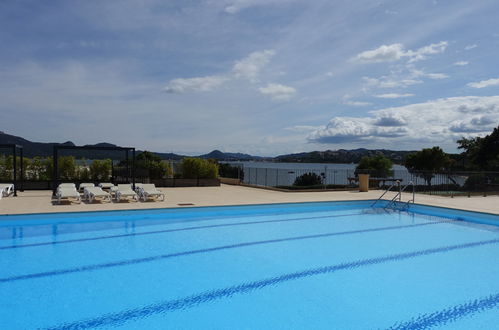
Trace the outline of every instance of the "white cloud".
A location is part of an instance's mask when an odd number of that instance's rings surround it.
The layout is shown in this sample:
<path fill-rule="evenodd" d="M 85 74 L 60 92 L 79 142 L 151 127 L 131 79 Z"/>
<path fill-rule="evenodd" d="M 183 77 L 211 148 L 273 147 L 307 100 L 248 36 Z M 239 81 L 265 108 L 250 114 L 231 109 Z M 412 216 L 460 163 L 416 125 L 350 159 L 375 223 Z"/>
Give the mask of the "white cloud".
<path fill-rule="evenodd" d="M 343 97 L 343 104 L 351 106 L 360 107 L 372 105 L 372 103 L 363 101 L 358 101 L 352 100 L 352 98 L 353 96 L 349 94 L 345 94 Z"/>
<path fill-rule="evenodd" d="M 230 0 L 225 7 L 224 11 L 230 14 L 235 14 L 244 9 L 256 6 L 261 6 L 285 4 L 286 3 L 293 2 L 293 0 Z"/>
<path fill-rule="evenodd" d="M 406 78 L 397 78 L 391 77 L 383 76 L 379 78 L 363 77 L 362 79 L 366 86 L 366 87 L 383 88 L 405 88 L 409 86 L 422 83 L 422 81 L 414 79 Z"/>
<path fill-rule="evenodd" d="M 399 43 L 388 45 L 383 45 L 375 49 L 362 52 L 354 58 L 360 61 L 368 63 L 385 62 L 397 61 L 398 60 L 405 56 L 404 46 Z"/>
<path fill-rule="evenodd" d="M 453 64 L 453 65 L 458 66 L 465 66 L 469 64 L 469 62 L 467 61 L 458 61 L 454 63 Z"/>
<path fill-rule="evenodd" d="M 318 129 L 320 128 L 319 126 L 301 125 L 295 125 L 297 126 L 287 127 L 284 129 L 296 132 L 307 132 L 307 133 Z"/>
<path fill-rule="evenodd" d="M 431 145 L 438 144 L 452 144 L 462 136 L 479 135 L 489 134 L 499 121 L 499 96 L 482 97 L 470 96 L 432 100 L 422 103 L 371 111 L 370 116 L 361 118 L 351 117 L 334 117 L 327 125 L 316 130 L 309 134 L 308 138 L 310 142 L 325 143 L 339 143 L 358 142 L 375 144 L 379 147 L 392 147 L 399 142 Z"/>
<path fill-rule="evenodd" d="M 415 78 L 420 77 L 424 77 L 435 80 L 448 78 L 448 75 L 447 75 L 443 73 L 427 73 L 422 70 L 415 69 L 411 68 L 413 69 L 410 69 L 410 73 L 411 77 Z"/>
<path fill-rule="evenodd" d="M 431 79 L 435 79 L 436 80 L 441 79 L 445 79 L 449 77 L 448 75 L 441 73 L 427 73 L 426 76 L 427 77 Z"/>
<path fill-rule="evenodd" d="M 428 54 L 429 55 L 436 54 L 444 52 L 448 45 L 448 42 L 444 41 L 442 41 L 436 44 L 432 44 L 422 47 L 415 51 L 408 50 L 407 55 L 408 56 L 410 57 L 409 62 L 414 62 L 426 59 Z"/>
<path fill-rule="evenodd" d="M 204 77 L 184 78 L 172 79 L 164 89 L 168 93 L 182 93 L 194 91 L 201 91 L 205 92 L 214 90 L 228 80 L 230 78 L 223 76 L 208 76 Z"/>
<path fill-rule="evenodd" d="M 470 50 L 475 48 L 478 47 L 476 44 L 469 44 L 471 45 L 467 45 L 465 48 L 465 50 Z"/>
<path fill-rule="evenodd" d="M 168 84 L 164 89 L 167 93 L 180 93 L 201 91 L 203 92 L 212 91 L 219 87 L 223 84 L 235 78 L 243 78 L 248 79 L 253 82 L 255 82 L 261 71 L 275 53 L 273 50 L 265 50 L 263 51 L 253 52 L 246 57 L 238 61 L 236 61 L 232 69 L 231 74 L 224 74 L 201 77 L 185 78 L 178 78 L 170 80 Z"/>
<path fill-rule="evenodd" d="M 277 100 L 287 100 L 291 98 L 296 92 L 296 89 L 292 87 L 279 84 L 271 83 L 270 83 L 265 87 L 260 87 L 259 90 L 262 94 L 269 95 L 272 99 Z"/>
<path fill-rule="evenodd" d="M 355 57 L 356 60 L 366 63 L 389 62 L 397 61 L 405 57 L 409 59 L 409 63 L 426 59 L 428 55 L 436 54 L 444 52 L 448 44 L 445 40 L 438 43 L 425 46 L 414 51 L 412 50 L 405 50 L 403 45 L 399 43 L 388 45 L 383 45 L 375 49 L 362 52 Z"/>
<path fill-rule="evenodd" d="M 268 64 L 270 60 L 275 54 L 275 50 L 265 50 L 263 51 L 253 52 L 248 56 L 236 62 L 233 67 L 232 71 L 235 77 L 240 78 L 245 78 L 250 80 L 255 81 L 258 76 L 263 68 Z"/>
<path fill-rule="evenodd" d="M 373 96 L 379 98 L 392 99 L 401 98 L 410 97 L 414 96 L 414 94 L 408 93 L 401 94 L 397 93 L 387 93 L 385 94 L 381 94 L 375 95 Z"/>
<path fill-rule="evenodd" d="M 483 88 L 491 86 L 495 86 L 499 85 L 499 78 L 493 78 L 495 79 L 490 79 L 477 82 L 472 82 L 467 84 L 468 87 L 477 88 Z"/>
<path fill-rule="evenodd" d="M 359 101 L 347 100 L 348 101 L 344 101 L 343 104 L 351 106 L 361 107 L 366 106 L 372 105 L 372 103 L 363 101 Z"/>

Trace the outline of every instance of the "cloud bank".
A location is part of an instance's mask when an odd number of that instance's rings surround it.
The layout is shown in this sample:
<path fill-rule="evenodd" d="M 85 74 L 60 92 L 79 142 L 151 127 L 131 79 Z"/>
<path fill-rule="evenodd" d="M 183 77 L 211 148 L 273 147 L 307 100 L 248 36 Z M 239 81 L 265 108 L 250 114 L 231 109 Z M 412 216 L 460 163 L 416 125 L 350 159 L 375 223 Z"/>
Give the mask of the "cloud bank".
<path fill-rule="evenodd" d="M 327 125 L 315 130 L 308 136 L 308 140 L 312 142 L 331 144 L 346 143 L 376 143 L 381 146 L 394 147 L 399 141 L 430 144 L 449 143 L 453 142 L 461 136 L 487 134 L 499 123 L 499 96 L 482 97 L 470 96 L 440 99 L 404 106 L 371 111 L 368 117 L 361 118 L 351 117 L 333 117 Z"/>

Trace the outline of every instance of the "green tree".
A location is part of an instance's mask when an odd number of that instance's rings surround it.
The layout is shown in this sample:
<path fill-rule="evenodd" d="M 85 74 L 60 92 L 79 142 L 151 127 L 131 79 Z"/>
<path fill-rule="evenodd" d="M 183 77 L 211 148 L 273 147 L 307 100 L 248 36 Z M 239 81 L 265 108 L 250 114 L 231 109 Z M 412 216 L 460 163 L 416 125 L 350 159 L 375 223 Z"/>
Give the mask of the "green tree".
<path fill-rule="evenodd" d="M 58 160 L 58 164 L 59 178 L 62 180 L 73 180 L 77 178 L 77 170 L 76 161 L 74 157 L 72 156 L 61 156 Z"/>
<path fill-rule="evenodd" d="M 89 166 L 90 175 L 93 180 L 100 181 L 108 181 L 111 175 L 112 164 L 112 160 L 110 159 L 98 160 L 97 159 L 92 161 L 92 162 Z"/>
<path fill-rule="evenodd" d="M 493 130 L 492 133 L 484 137 L 461 138 L 461 139 L 457 141 L 458 145 L 458 149 L 463 149 L 464 151 L 462 154 L 470 165 L 471 169 L 484 170 L 499 170 L 499 126 Z"/>
<path fill-rule="evenodd" d="M 48 179 L 46 171 L 46 164 L 44 163 L 44 159 L 40 157 L 34 157 L 29 163 L 28 167 L 27 165 L 27 170 L 29 174 L 28 177 L 29 179 L 38 180 L 46 180 Z"/>
<path fill-rule="evenodd" d="M 373 157 L 368 157 L 366 156 L 361 159 L 355 170 L 355 174 L 365 173 L 369 174 L 374 177 L 385 177 L 392 176 L 393 172 L 392 168 L 393 164 L 391 160 L 387 158 L 382 155 L 377 155 Z"/>
<path fill-rule="evenodd" d="M 457 141 L 458 145 L 458 149 L 461 149 L 465 151 L 461 155 L 462 159 L 467 163 L 462 166 L 468 169 L 479 169 L 476 160 L 482 141 L 482 137 L 466 138 L 464 137 Z"/>
<path fill-rule="evenodd" d="M 0 156 L 0 179 L 3 180 L 8 180 L 8 181 L 12 180 L 13 159 L 12 156 L 7 156 L 4 155 Z"/>
<path fill-rule="evenodd" d="M 480 141 L 478 150 L 476 154 L 476 161 L 477 165 L 486 170 L 499 170 L 499 127 L 495 128 L 491 134 L 486 136 L 482 139 Z"/>
<path fill-rule="evenodd" d="M 171 177 L 173 174 L 173 170 L 170 164 L 162 159 L 158 156 L 148 151 L 141 152 L 136 158 L 136 167 L 139 168 L 148 170 L 149 177 L 153 179 L 158 179 Z"/>
<path fill-rule="evenodd" d="M 183 159 L 181 165 L 182 173 L 182 177 L 191 179 L 200 178 L 218 178 L 218 166 L 216 162 L 199 158 L 194 158 L 188 157 Z"/>
<path fill-rule="evenodd" d="M 431 181 L 435 173 L 446 169 L 450 166 L 451 162 L 450 157 L 439 147 L 436 146 L 432 148 L 427 148 L 407 156 L 405 164 L 409 172 L 423 178 L 426 182 L 429 187 L 431 185 Z"/>

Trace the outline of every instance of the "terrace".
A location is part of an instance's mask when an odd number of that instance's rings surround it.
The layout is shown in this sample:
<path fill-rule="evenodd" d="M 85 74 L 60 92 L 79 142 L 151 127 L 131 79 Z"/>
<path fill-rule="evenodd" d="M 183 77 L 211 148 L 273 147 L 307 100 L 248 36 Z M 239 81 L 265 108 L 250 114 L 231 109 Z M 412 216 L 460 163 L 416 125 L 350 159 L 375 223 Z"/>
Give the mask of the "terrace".
<path fill-rule="evenodd" d="M 362 193 L 355 191 L 285 192 L 234 185 L 222 185 L 218 187 L 188 187 L 160 188 L 165 194 L 166 198 L 164 202 L 117 203 L 67 204 L 55 205 L 51 203 L 52 190 L 43 190 L 18 192 L 18 197 L 3 198 L 0 203 L 0 214 L 21 214 L 32 213 L 113 210 L 146 209 L 151 208 L 167 208 L 201 206 L 240 205 L 278 203 L 290 203 L 324 201 L 336 201 L 369 200 L 377 199 L 381 193 L 380 189 Z M 499 196 L 491 196 L 485 197 L 479 196 L 450 198 L 443 196 L 416 194 L 416 203 L 421 204 L 488 213 L 499 214 Z M 409 193 L 401 199 L 406 200 L 410 199 Z M 388 193 L 385 198 L 390 199 L 393 194 Z"/>

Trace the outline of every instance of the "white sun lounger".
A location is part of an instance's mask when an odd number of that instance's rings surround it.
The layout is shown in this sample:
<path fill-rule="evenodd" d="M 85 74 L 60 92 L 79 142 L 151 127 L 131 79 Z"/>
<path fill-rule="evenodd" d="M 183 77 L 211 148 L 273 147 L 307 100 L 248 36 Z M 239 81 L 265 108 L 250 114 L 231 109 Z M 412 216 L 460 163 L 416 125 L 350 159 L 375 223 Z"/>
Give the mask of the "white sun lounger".
<path fill-rule="evenodd" d="M 114 187 L 115 187 L 113 183 L 99 183 L 99 185 L 98 186 L 103 189 L 110 190 Z"/>
<path fill-rule="evenodd" d="M 138 201 L 139 198 L 136 192 L 132 190 L 131 184 L 118 184 L 118 186 L 114 189 L 115 197 L 116 201 L 118 202 L 122 199 L 126 198 L 130 198 L 130 197 L 137 201 Z"/>
<path fill-rule="evenodd" d="M 81 199 L 80 195 L 74 186 L 73 187 L 69 186 L 59 186 L 57 189 L 55 197 L 57 198 L 57 201 L 59 205 L 61 201 L 61 200 L 65 199 L 67 200 L 76 199 L 80 204 L 81 200 Z"/>
<path fill-rule="evenodd" d="M 92 183 L 81 183 L 79 186 L 79 191 L 82 192 L 83 192 L 86 187 L 92 187 L 96 186 Z"/>
<path fill-rule="evenodd" d="M 84 190 L 84 197 L 87 201 L 91 203 L 94 199 L 99 198 L 103 200 L 107 200 L 111 203 L 111 195 L 108 193 L 104 191 L 99 187 L 86 187 Z"/>
<path fill-rule="evenodd" d="M 139 189 L 139 194 L 141 198 L 145 201 L 150 198 L 155 198 L 155 199 L 161 196 L 163 202 L 165 198 L 164 193 L 157 189 L 154 184 L 142 184 Z"/>
<path fill-rule="evenodd" d="M 135 183 L 135 190 L 140 196 L 140 190 L 143 184 L 144 183 Z"/>
<path fill-rule="evenodd" d="M 14 189 L 14 185 L 11 183 L 0 183 L 0 199 L 4 196 L 9 196 L 12 192 L 13 194 Z"/>
<path fill-rule="evenodd" d="M 58 188 L 63 188 L 61 187 L 70 188 L 76 188 L 76 187 L 74 183 L 60 183 L 58 186 Z"/>

